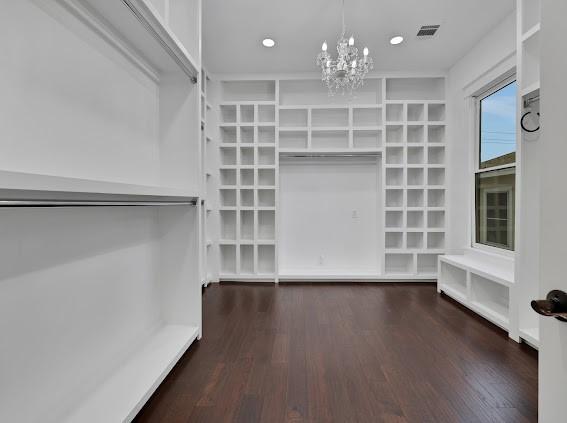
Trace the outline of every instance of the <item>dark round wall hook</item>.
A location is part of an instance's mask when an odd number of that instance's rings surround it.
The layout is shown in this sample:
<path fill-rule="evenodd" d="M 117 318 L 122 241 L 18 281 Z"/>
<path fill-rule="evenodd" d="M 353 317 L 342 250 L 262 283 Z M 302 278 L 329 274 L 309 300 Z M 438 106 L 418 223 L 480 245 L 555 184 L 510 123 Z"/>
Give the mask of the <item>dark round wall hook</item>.
<path fill-rule="evenodd" d="M 531 113 L 533 112 L 529 111 L 522 116 L 520 124 L 521 124 L 521 128 L 526 132 L 530 133 L 537 132 L 540 128 L 540 126 L 539 126 L 535 129 L 531 130 L 525 127 L 527 126 L 524 125 L 524 121 L 527 116 Z M 539 111 L 537 114 L 538 118 L 540 115 Z"/>

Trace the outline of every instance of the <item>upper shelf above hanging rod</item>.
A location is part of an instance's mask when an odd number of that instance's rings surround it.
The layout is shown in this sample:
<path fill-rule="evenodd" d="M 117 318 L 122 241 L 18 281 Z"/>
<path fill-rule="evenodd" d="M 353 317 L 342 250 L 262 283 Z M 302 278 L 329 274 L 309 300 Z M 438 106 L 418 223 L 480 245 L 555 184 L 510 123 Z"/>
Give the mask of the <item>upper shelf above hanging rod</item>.
<path fill-rule="evenodd" d="M 80 19 L 128 60 L 157 82 L 163 74 L 185 73 L 193 83 L 197 82 L 199 75 L 199 64 L 175 34 L 164 24 L 163 20 L 149 2 L 145 0 L 58 0 L 68 11 Z"/>
<path fill-rule="evenodd" d="M 178 205 L 194 203 L 198 200 L 199 195 L 188 190 L 171 187 L 165 187 L 149 185 L 142 185 L 56 176 L 7 171 L 0 170 L 0 201 L 15 202 L 10 206 L 15 206 L 22 202 L 29 202 L 28 206 L 36 205 L 40 203 L 44 206 L 52 205 L 61 206 L 63 202 L 70 203 L 76 206 L 93 205 Z"/>

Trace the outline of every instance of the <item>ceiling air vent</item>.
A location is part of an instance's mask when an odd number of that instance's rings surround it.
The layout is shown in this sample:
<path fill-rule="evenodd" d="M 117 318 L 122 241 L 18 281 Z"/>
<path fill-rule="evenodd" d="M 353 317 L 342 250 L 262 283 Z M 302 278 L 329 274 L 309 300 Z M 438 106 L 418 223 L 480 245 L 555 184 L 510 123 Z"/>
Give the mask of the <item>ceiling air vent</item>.
<path fill-rule="evenodd" d="M 417 34 L 417 37 L 422 39 L 426 38 L 430 38 L 434 36 L 440 27 L 440 25 L 425 25 L 427 26 L 422 26 L 419 30 Z"/>

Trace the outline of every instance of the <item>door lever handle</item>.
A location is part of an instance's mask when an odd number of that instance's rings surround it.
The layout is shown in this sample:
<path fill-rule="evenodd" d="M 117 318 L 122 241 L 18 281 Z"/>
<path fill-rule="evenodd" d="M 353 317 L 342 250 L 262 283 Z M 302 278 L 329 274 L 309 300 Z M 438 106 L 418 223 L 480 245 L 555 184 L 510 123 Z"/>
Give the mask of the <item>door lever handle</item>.
<path fill-rule="evenodd" d="M 559 290 L 551 290 L 548 294 L 545 300 L 535 300 L 531 301 L 531 306 L 535 312 L 544 316 L 553 317 L 561 321 L 567 322 L 567 293 Z"/>

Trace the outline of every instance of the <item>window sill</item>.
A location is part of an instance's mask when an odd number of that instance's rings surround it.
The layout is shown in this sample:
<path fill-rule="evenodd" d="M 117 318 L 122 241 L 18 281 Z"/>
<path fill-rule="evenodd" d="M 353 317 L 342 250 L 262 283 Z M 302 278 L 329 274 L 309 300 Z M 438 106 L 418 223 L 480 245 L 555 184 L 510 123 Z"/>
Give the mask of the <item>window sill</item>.
<path fill-rule="evenodd" d="M 468 250 L 473 252 L 477 252 L 481 254 L 486 254 L 494 256 L 508 259 L 514 261 L 515 257 L 515 251 L 503 249 L 503 248 L 494 247 L 482 244 L 477 243 L 473 243 L 473 245 Z"/>

